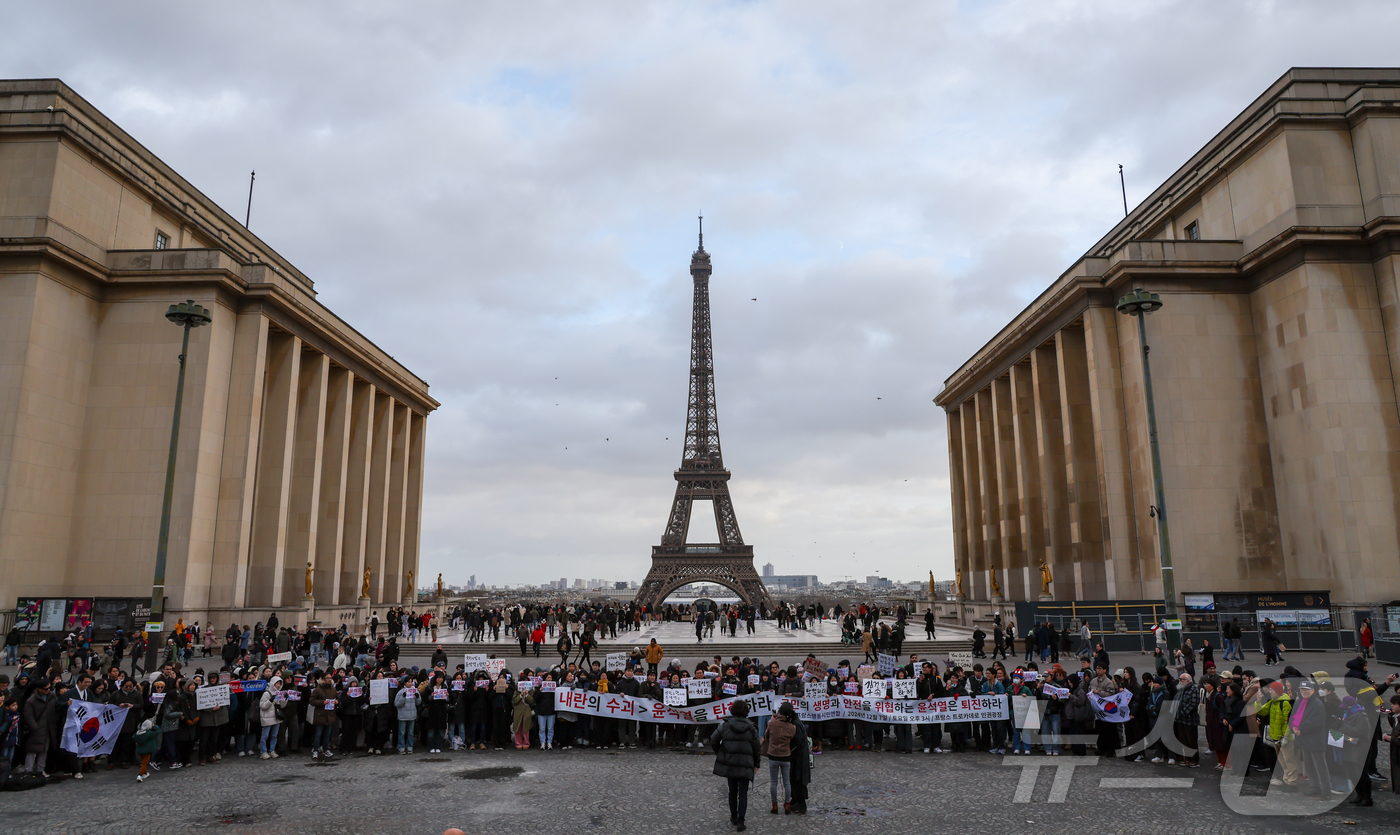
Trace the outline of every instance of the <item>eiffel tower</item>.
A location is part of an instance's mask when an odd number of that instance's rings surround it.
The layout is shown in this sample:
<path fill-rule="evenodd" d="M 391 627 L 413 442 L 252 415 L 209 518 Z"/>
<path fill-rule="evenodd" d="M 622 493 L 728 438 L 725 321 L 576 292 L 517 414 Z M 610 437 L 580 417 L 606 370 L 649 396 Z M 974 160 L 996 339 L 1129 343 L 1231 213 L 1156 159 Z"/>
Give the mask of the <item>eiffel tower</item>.
<path fill-rule="evenodd" d="M 728 489 L 730 472 L 723 466 L 716 409 L 708 286 L 711 270 L 710 256 L 703 248 L 703 228 L 701 224 L 698 250 L 692 256 L 690 270 L 694 283 L 690 381 L 685 444 L 681 466 L 675 472 L 677 490 L 661 544 L 652 548 L 652 566 L 636 597 L 637 604 L 657 609 L 669 593 L 689 583 L 710 582 L 731 589 L 748 605 L 774 607 L 771 599 L 753 564 L 753 547 L 743 542 Z M 712 502 L 719 543 L 686 544 L 693 503 L 698 499 Z"/>

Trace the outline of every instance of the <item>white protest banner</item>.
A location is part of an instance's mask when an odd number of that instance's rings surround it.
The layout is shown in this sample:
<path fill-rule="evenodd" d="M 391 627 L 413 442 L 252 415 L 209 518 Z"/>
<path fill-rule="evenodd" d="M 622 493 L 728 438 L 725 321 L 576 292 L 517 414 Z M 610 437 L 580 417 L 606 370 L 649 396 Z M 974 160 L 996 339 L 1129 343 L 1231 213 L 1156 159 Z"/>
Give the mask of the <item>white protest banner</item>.
<path fill-rule="evenodd" d="M 970 652 L 949 652 L 947 655 L 947 664 L 950 666 L 956 666 L 965 669 L 971 669 L 977 661 L 974 655 Z"/>
<path fill-rule="evenodd" d="M 904 700 L 913 699 L 917 699 L 917 681 L 913 679 L 896 679 L 891 682 L 892 692 L 892 698 Z"/>
<path fill-rule="evenodd" d="M 362 687 L 348 687 L 346 693 L 349 698 L 358 698 L 362 696 L 364 691 Z"/>
<path fill-rule="evenodd" d="M 432 692 L 432 700 L 448 700 L 448 690 L 445 688 L 435 688 Z"/>
<path fill-rule="evenodd" d="M 875 674 L 876 671 L 874 665 L 863 664 L 857 667 L 857 678 L 862 681 L 871 677 Z"/>
<path fill-rule="evenodd" d="M 469 673 L 486 669 L 488 659 L 486 654 L 465 654 L 464 659 L 464 665 L 465 671 Z"/>
<path fill-rule="evenodd" d="M 1016 727 L 1025 730 L 1038 730 L 1040 726 L 1040 712 L 1038 700 L 1031 696 L 1012 696 L 1012 703 L 1013 712 Z"/>
<path fill-rule="evenodd" d="M 849 676 L 850 672 L 850 668 L 847 666 L 841 666 L 837 668 L 837 673 L 839 677 L 843 680 Z"/>
<path fill-rule="evenodd" d="M 154 704 L 162 704 L 167 693 L 161 692 L 152 692 L 149 697 L 150 702 Z"/>
<path fill-rule="evenodd" d="M 693 678 L 687 681 L 687 692 L 689 697 L 696 698 L 711 698 L 712 694 L 712 690 L 711 681 L 706 678 L 697 679 Z"/>
<path fill-rule="evenodd" d="M 1130 691 L 1123 690 L 1113 696 L 1105 698 L 1092 693 L 1089 694 L 1089 700 L 1095 712 L 1097 719 L 1110 723 L 1123 723 L 1129 721 L 1129 706 L 1132 696 Z"/>
<path fill-rule="evenodd" d="M 881 653 L 877 655 L 878 661 L 878 671 L 883 676 L 893 676 L 898 661 L 897 656 Z"/>
<path fill-rule="evenodd" d="M 389 680 L 385 679 L 372 679 L 369 683 L 369 688 L 370 696 L 369 703 L 372 705 L 385 705 L 389 704 Z"/>
<path fill-rule="evenodd" d="M 733 704 L 741 700 L 749 703 L 751 716 L 771 715 L 782 701 L 790 703 L 804 721 L 822 721 L 834 719 L 851 719 L 881 723 L 912 724 L 940 722 L 993 721 L 1010 719 L 1009 699 L 1005 696 L 955 697 L 942 699 L 903 701 L 842 696 L 811 700 L 789 697 L 777 697 L 771 692 L 750 694 L 692 707 L 670 706 L 647 699 L 629 697 L 619 694 L 603 694 L 560 687 L 556 692 L 556 709 L 560 711 L 659 723 L 704 724 L 719 722 L 731 714 Z M 669 688 L 664 693 L 683 693 Z"/>
<path fill-rule="evenodd" d="M 804 696 L 808 699 L 816 699 L 823 698 L 827 695 L 826 688 L 826 683 L 823 681 L 809 681 L 804 686 Z"/>
<path fill-rule="evenodd" d="M 541 692 L 550 693 L 556 692 L 557 686 L 557 682 L 550 680 L 540 681 L 540 688 Z"/>
<path fill-rule="evenodd" d="M 461 691 L 465 689 L 466 681 L 458 679 L 451 682 L 451 689 L 454 691 Z"/>
<path fill-rule="evenodd" d="M 299 691 L 295 690 L 291 690 L 287 691 L 282 691 L 285 695 L 287 701 L 300 701 L 301 695 Z"/>
<path fill-rule="evenodd" d="M 517 682 L 517 689 L 523 692 L 527 692 L 535 688 L 534 682 L 528 679 L 522 679 Z"/>
<path fill-rule="evenodd" d="M 862 686 L 862 696 L 867 699 L 882 699 L 886 698 L 888 681 L 876 678 L 870 678 L 861 682 Z"/>
<path fill-rule="evenodd" d="M 674 706 L 683 707 L 688 704 L 687 692 L 680 688 L 666 688 L 663 692 L 664 704 L 667 706 Z"/>
<path fill-rule="evenodd" d="M 1028 683 L 1035 681 L 1038 677 L 1038 671 L 1034 670 L 1022 670 L 1018 673 L 1022 678 L 1023 682 Z"/>
<path fill-rule="evenodd" d="M 853 695 L 859 694 L 861 686 L 859 682 L 844 682 L 844 694 Z"/>
<path fill-rule="evenodd" d="M 724 683 L 722 687 L 722 692 L 726 695 L 732 696 L 738 694 L 738 685 L 735 683 Z"/>
<path fill-rule="evenodd" d="M 619 653 L 608 653 L 606 656 L 606 671 L 613 672 L 620 672 L 625 671 L 628 654 L 624 652 Z"/>
<path fill-rule="evenodd" d="M 804 671 L 814 676 L 822 676 L 825 672 L 825 668 L 821 662 L 814 658 L 809 658 L 804 661 L 803 666 Z"/>
<path fill-rule="evenodd" d="M 475 681 L 475 687 L 478 689 L 484 689 L 488 687 L 490 683 L 487 680 L 481 679 Z"/>
<path fill-rule="evenodd" d="M 321 709 L 329 712 L 335 710 L 337 702 L 337 699 L 326 699 Z"/>
<path fill-rule="evenodd" d="M 1068 698 L 1071 691 L 1067 688 L 1062 688 L 1046 682 L 1042 686 L 1043 692 L 1048 696 L 1052 695 L 1060 699 Z"/>
<path fill-rule="evenodd" d="M 268 654 L 265 659 L 268 664 L 273 664 L 286 662 L 290 662 L 292 658 L 292 654 L 290 651 L 287 652 Z"/>
<path fill-rule="evenodd" d="M 757 686 L 760 682 L 760 675 L 756 674 L 751 674 L 747 676 L 747 681 L 750 686 Z"/>
<path fill-rule="evenodd" d="M 502 659 L 489 659 L 486 663 L 486 670 L 491 680 L 493 681 L 499 678 L 501 673 L 505 671 L 507 662 Z"/>
<path fill-rule="evenodd" d="M 197 710 L 205 710 L 230 705 L 230 688 L 225 684 L 202 687 L 196 690 L 197 701 L 196 706 Z"/>
<path fill-rule="evenodd" d="M 111 754 L 121 730 L 129 708 L 90 702 L 74 699 L 69 702 L 62 737 L 62 748 L 80 757 L 92 757 Z"/>

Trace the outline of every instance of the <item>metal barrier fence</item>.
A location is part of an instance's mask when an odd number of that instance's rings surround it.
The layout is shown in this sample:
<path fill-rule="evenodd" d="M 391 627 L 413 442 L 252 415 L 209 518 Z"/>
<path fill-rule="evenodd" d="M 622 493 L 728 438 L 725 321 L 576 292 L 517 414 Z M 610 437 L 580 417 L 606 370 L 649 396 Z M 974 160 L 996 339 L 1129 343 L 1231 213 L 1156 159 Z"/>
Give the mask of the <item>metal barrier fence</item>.
<path fill-rule="evenodd" d="M 1103 642 L 1108 653 L 1134 652 L 1151 653 L 1156 646 L 1152 628 L 1162 619 L 1161 607 L 1154 607 L 1153 615 L 1115 611 L 1095 611 L 1116 607 L 1092 606 L 1077 614 L 1059 614 L 1039 613 L 1037 617 L 1040 623 L 1050 622 L 1060 634 L 1068 630 L 1073 653 L 1080 650 L 1080 625 L 1087 622 L 1092 633 L 1094 643 Z M 1357 629 L 1351 624 L 1352 610 L 1333 609 L 1330 624 L 1303 624 L 1275 625 L 1274 633 L 1286 650 L 1331 651 L 1354 650 L 1357 646 Z M 1262 634 L 1254 623 L 1255 612 L 1213 613 L 1218 624 L 1237 617 L 1241 625 L 1241 649 L 1250 652 L 1261 652 Z M 1208 640 L 1219 665 L 1223 655 L 1224 643 L 1221 629 L 1192 628 L 1184 623 L 1182 640 L 1190 639 L 1192 647 L 1198 654 Z M 1028 626 L 1018 624 L 1017 642 L 1023 652 Z M 1372 618 L 1373 629 L 1378 620 Z"/>

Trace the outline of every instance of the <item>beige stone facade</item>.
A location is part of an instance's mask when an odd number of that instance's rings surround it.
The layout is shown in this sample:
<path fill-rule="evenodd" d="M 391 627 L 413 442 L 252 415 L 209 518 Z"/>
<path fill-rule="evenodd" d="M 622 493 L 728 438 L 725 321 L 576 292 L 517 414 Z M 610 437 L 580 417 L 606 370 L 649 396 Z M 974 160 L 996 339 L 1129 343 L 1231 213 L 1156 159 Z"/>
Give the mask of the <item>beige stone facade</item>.
<path fill-rule="evenodd" d="M 1400 342 L 1397 273 L 1400 266 L 1400 69 L 1296 69 L 1285 74 L 949 378 L 936 401 L 947 411 L 955 557 L 968 599 L 989 600 L 993 571 L 1009 600 L 1034 600 L 1041 590 L 1039 562 L 1049 563 L 1056 600 L 1161 599 L 1161 585 L 1150 454 L 1137 323 L 1115 311 L 1116 299 L 1136 286 L 1161 294 L 1164 308 L 1146 319 L 1178 593 L 1330 589 L 1334 605 L 1400 599 L 1400 410 L 1396 406 Z"/>
<path fill-rule="evenodd" d="M 182 333 L 162 316 L 170 303 L 191 299 L 211 310 L 213 323 L 191 333 L 167 571 L 168 610 L 192 619 L 232 610 L 303 606 L 307 562 L 311 562 L 315 605 L 324 619 L 353 619 L 367 568 L 372 604 L 403 601 L 418 564 L 426 416 L 437 406 L 421 380 L 319 303 L 309 279 L 60 81 L 0 81 L 0 605 L 9 608 L 18 597 L 138 597 L 150 594 Z"/>

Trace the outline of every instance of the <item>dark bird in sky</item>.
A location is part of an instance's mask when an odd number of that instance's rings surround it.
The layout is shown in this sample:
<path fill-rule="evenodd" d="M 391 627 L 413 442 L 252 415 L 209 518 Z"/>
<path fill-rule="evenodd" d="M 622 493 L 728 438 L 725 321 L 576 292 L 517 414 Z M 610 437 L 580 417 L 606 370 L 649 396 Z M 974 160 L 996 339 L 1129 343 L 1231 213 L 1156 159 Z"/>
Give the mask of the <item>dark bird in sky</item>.
<path fill-rule="evenodd" d="M 753 301 L 757 301 L 757 299 L 755 298 L 750 299 Z"/>
<path fill-rule="evenodd" d="M 882 397 L 877 397 L 877 400 L 882 400 Z"/>

